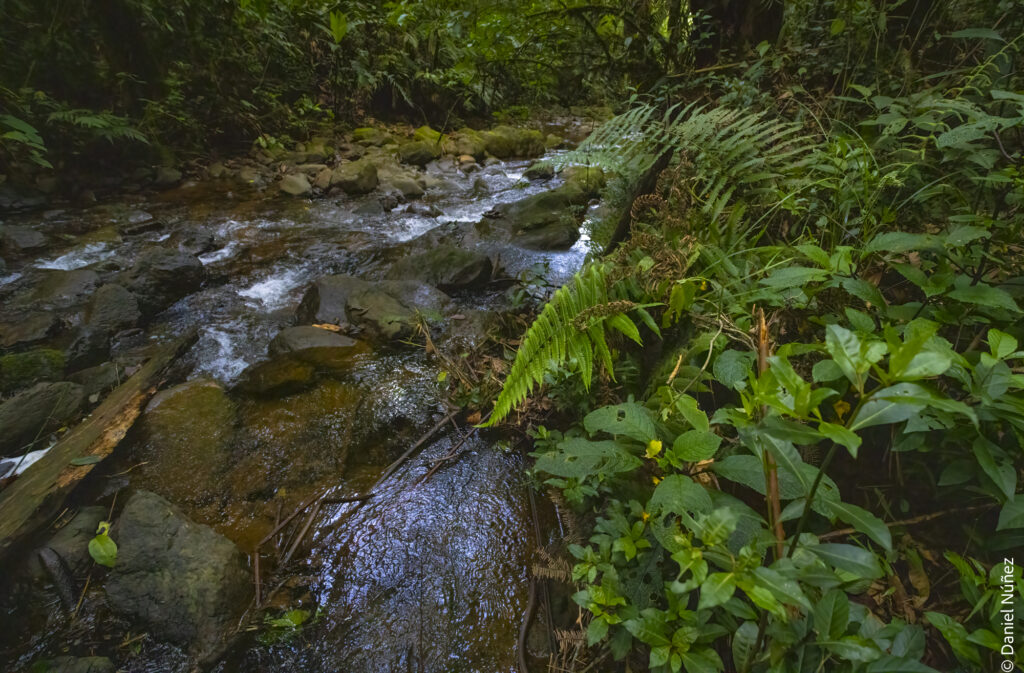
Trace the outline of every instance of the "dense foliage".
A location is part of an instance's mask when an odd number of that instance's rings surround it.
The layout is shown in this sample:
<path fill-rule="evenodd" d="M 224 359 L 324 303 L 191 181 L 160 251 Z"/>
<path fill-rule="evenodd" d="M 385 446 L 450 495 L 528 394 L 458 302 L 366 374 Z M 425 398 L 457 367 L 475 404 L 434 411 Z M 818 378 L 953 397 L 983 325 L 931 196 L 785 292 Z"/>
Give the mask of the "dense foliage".
<path fill-rule="evenodd" d="M 660 88 L 599 130 L 565 161 L 597 161 L 629 181 L 660 170 L 654 191 L 633 201 L 629 239 L 558 291 L 525 336 L 492 417 L 497 420 L 517 407 L 527 420 L 534 406 L 525 400 L 534 386 L 564 412 L 562 429 L 537 431 L 536 475 L 563 495 L 592 526 L 587 541 L 571 546 L 576 602 L 587 611 L 586 641 L 619 659 L 660 671 L 992 671 L 1016 655 L 999 655 L 1006 631 L 1000 607 L 1023 611 L 1021 567 L 1007 562 L 1024 537 L 1024 411 L 1022 279 L 1024 100 L 1020 75 L 1024 12 L 1009 3 L 929 5 L 923 15 L 897 16 L 901 3 L 805 3 L 792 12 L 779 48 L 764 47 L 739 78 L 714 74 L 682 86 Z M 677 103 L 696 94 L 715 99 L 707 106 Z"/>

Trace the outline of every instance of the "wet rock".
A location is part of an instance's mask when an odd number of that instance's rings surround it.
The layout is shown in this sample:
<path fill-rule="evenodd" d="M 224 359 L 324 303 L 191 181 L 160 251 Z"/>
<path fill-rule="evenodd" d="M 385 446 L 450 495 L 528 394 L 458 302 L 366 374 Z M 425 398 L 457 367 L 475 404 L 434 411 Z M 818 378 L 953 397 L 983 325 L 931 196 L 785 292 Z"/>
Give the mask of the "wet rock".
<path fill-rule="evenodd" d="M 70 382 L 47 383 L 43 381 L 0 404 L 0 427 L 3 431 L 0 435 L 0 456 L 16 455 L 37 440 L 45 440 L 48 434 L 70 422 L 81 410 L 85 401 L 84 392 L 81 386 Z"/>
<path fill-rule="evenodd" d="M 386 179 L 382 184 L 382 188 L 389 192 L 395 192 L 401 195 L 403 199 L 419 198 L 424 195 L 425 190 L 414 178 L 402 175 L 396 175 Z"/>
<path fill-rule="evenodd" d="M 367 159 L 360 160 L 343 164 L 335 168 L 330 178 L 330 186 L 337 186 L 350 195 L 368 193 L 377 187 L 378 182 L 377 167 Z"/>
<path fill-rule="evenodd" d="M 64 656 L 51 659 L 35 661 L 30 669 L 33 673 L 115 673 L 116 667 L 107 657 L 77 657 Z"/>
<path fill-rule="evenodd" d="M 328 167 L 322 163 L 308 163 L 304 164 L 300 164 L 294 168 L 308 177 L 312 176 L 314 177 Z"/>
<path fill-rule="evenodd" d="M 207 168 L 207 175 L 213 179 L 220 179 L 227 176 L 228 170 L 224 164 L 220 162 L 215 162 Z"/>
<path fill-rule="evenodd" d="M 444 214 L 443 210 L 433 204 L 415 203 L 407 206 L 404 210 L 405 213 L 418 215 L 424 217 L 435 218 Z"/>
<path fill-rule="evenodd" d="M 607 179 L 603 171 L 600 167 L 593 166 L 589 167 L 585 166 L 571 166 L 562 171 L 562 176 L 565 181 L 565 185 L 578 188 L 585 194 L 586 198 L 596 198 L 607 183 Z"/>
<path fill-rule="evenodd" d="M 533 157 L 542 155 L 544 151 L 544 136 L 539 131 L 515 128 L 508 126 L 498 126 L 491 130 L 482 132 L 480 136 L 484 141 L 487 152 L 500 159 L 515 157 Z"/>
<path fill-rule="evenodd" d="M 499 322 L 497 314 L 491 311 L 469 309 L 452 316 L 446 321 L 443 339 L 445 348 L 451 350 L 470 350 L 484 343 L 496 328 Z"/>
<path fill-rule="evenodd" d="M 201 255 L 212 251 L 218 248 L 214 234 L 211 232 L 199 229 L 193 229 L 187 231 L 176 237 L 171 237 L 179 250 L 188 254 L 197 255 Z"/>
<path fill-rule="evenodd" d="M 550 162 L 542 161 L 533 164 L 524 171 L 524 177 L 531 181 L 538 180 L 545 180 L 553 178 L 555 174 L 553 165 Z"/>
<path fill-rule="evenodd" d="M 303 196 L 308 194 L 312 191 L 312 187 L 309 182 L 306 176 L 301 174 L 290 174 L 284 176 L 279 183 L 279 189 L 283 192 L 293 196 Z"/>
<path fill-rule="evenodd" d="M 9 305 L 13 307 L 24 307 L 36 310 L 43 309 L 60 310 L 82 305 L 94 292 L 100 281 L 98 274 L 94 271 L 86 269 L 62 270 L 42 269 L 34 272 L 29 278 L 31 285 L 28 289 L 11 298 Z"/>
<path fill-rule="evenodd" d="M 182 180 L 182 172 L 175 168 L 167 166 L 161 166 L 156 169 L 154 177 L 154 183 L 160 187 L 168 187 L 176 185 Z"/>
<path fill-rule="evenodd" d="M 34 312 L 0 323 L 0 346 L 7 348 L 24 348 L 47 340 L 59 330 L 60 322 L 58 316 L 50 312 Z"/>
<path fill-rule="evenodd" d="M 88 302 L 85 312 L 85 323 L 89 326 L 106 332 L 111 335 L 128 328 L 133 327 L 141 317 L 138 300 L 135 295 L 121 285 L 115 284 L 106 284 L 97 289 Z"/>
<path fill-rule="evenodd" d="M 155 479 L 152 487 L 163 495 L 177 502 L 201 503 L 217 490 L 219 477 L 227 466 L 229 448 L 235 421 L 235 406 L 223 388 L 213 380 L 196 379 L 160 392 L 147 405 L 140 423 L 143 441 L 139 448 L 139 457 L 148 462 L 144 470 L 145 479 Z"/>
<path fill-rule="evenodd" d="M 86 399 L 91 400 L 95 397 L 101 397 L 115 388 L 128 378 L 122 367 L 112 362 L 106 362 L 99 365 L 80 370 L 68 376 L 67 379 L 82 386 Z"/>
<path fill-rule="evenodd" d="M 83 575 L 92 563 L 88 550 L 88 543 L 95 535 L 99 523 L 105 519 L 108 512 L 107 508 L 100 506 L 83 507 L 70 521 L 56 532 L 41 546 L 53 550 L 65 563 L 73 576 Z M 29 569 L 35 577 L 42 577 L 45 571 L 37 562 Z"/>
<path fill-rule="evenodd" d="M 261 172 L 252 166 L 244 166 L 239 169 L 236 175 L 238 181 L 244 184 L 262 188 L 266 183 Z"/>
<path fill-rule="evenodd" d="M 438 144 L 420 140 L 415 140 L 404 143 L 399 146 L 398 155 L 399 159 L 402 163 L 420 166 L 424 166 L 428 163 L 442 156 L 442 147 Z"/>
<path fill-rule="evenodd" d="M 269 344 L 268 351 L 271 357 L 280 356 L 290 356 L 295 359 L 315 366 L 335 369 L 344 367 L 350 364 L 353 357 L 368 352 L 366 345 L 340 333 L 325 329 L 311 326 L 288 327 L 278 334 Z"/>
<path fill-rule="evenodd" d="M 419 141 L 440 145 L 443 139 L 443 135 L 439 132 L 426 125 L 416 128 L 413 134 L 413 139 Z"/>
<path fill-rule="evenodd" d="M 106 592 L 110 606 L 118 613 L 139 623 L 139 627 L 159 638 L 184 645 L 201 662 L 209 662 L 224 650 L 251 598 L 251 577 L 246 567 L 246 558 L 235 545 L 206 526 L 193 523 L 176 507 L 161 497 L 147 491 L 138 491 L 130 499 L 123 510 L 114 535 L 119 545 L 118 560 L 106 584 Z"/>
<path fill-rule="evenodd" d="M 541 250 L 569 248 L 579 237 L 579 226 L 580 212 L 597 189 L 578 177 L 567 181 L 558 188 L 529 196 L 512 203 L 501 204 L 486 214 L 493 221 L 489 224 L 483 221 L 477 228 L 483 230 L 489 227 L 504 230 L 510 237 L 509 241 L 524 247 Z"/>
<path fill-rule="evenodd" d="M 438 320 L 450 307 L 450 298 L 439 290 L 422 282 L 391 280 L 376 282 L 365 281 L 351 276 L 338 275 L 319 278 L 306 292 L 297 312 L 297 320 L 302 323 L 356 324 L 377 339 L 399 339 L 412 335 L 421 319 Z"/>
<path fill-rule="evenodd" d="M 386 132 L 380 129 L 371 127 L 356 128 L 353 132 L 353 137 L 356 142 L 363 145 L 374 146 L 382 146 L 387 144 L 392 141 L 392 136 Z"/>
<path fill-rule="evenodd" d="M 315 366 L 292 357 L 278 357 L 270 360 L 249 366 L 243 371 L 234 390 L 251 395 L 286 395 L 306 389 L 315 382 Z"/>
<path fill-rule="evenodd" d="M 558 149 L 562 148 L 566 145 L 566 141 L 562 137 L 549 133 L 544 138 L 545 149 L 550 150 Z"/>
<path fill-rule="evenodd" d="M 37 349 L 24 352 L 11 354 L 0 357 L 0 392 L 6 394 L 37 382 L 61 380 L 63 374 L 65 362 L 65 355 L 60 351 L 49 349 Z"/>
<path fill-rule="evenodd" d="M 389 270 L 387 277 L 393 279 L 418 280 L 446 290 L 470 287 L 481 287 L 490 280 L 492 272 L 492 263 L 488 256 L 475 250 L 468 250 L 448 245 L 442 245 L 423 252 L 402 258 Z"/>
<path fill-rule="evenodd" d="M 13 226 L 5 225 L 0 227 L 0 246 L 7 254 L 16 255 L 29 253 L 46 247 L 48 243 L 47 237 L 37 230 L 26 226 Z"/>
<path fill-rule="evenodd" d="M 140 310 L 144 316 L 152 316 L 168 307 L 176 301 L 200 288 L 205 278 L 205 269 L 198 257 L 180 251 L 161 248 L 154 248 L 144 252 L 128 273 L 126 287 L 138 297 Z"/>
<path fill-rule="evenodd" d="M 87 325 L 81 325 L 74 330 L 71 342 L 66 351 L 66 367 L 68 371 L 74 371 L 95 366 L 109 359 L 112 333 L 104 328 Z"/>

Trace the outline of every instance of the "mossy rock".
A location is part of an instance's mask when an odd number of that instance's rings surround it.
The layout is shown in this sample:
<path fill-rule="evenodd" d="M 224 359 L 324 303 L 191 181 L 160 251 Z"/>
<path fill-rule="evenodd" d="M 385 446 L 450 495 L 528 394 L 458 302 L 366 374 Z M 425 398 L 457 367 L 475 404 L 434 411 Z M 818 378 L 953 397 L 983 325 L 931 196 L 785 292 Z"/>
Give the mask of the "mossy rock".
<path fill-rule="evenodd" d="M 450 290 L 469 287 L 481 288 L 490 280 L 493 270 L 492 263 L 488 256 L 478 251 L 464 249 L 449 245 L 439 245 L 425 251 L 402 258 L 388 271 L 388 278 L 404 280 L 418 280 L 435 286 L 443 290 Z"/>
<path fill-rule="evenodd" d="M 555 172 L 552 164 L 547 161 L 540 161 L 533 164 L 524 171 L 524 177 L 531 181 L 538 180 L 546 180 L 554 177 Z"/>
<path fill-rule="evenodd" d="M 413 140 L 431 143 L 436 145 L 440 145 L 442 138 L 442 134 L 428 126 L 424 125 L 416 129 L 413 134 Z"/>
<path fill-rule="evenodd" d="M 62 376 L 65 364 L 65 355 L 60 351 L 49 349 L 36 349 L 27 352 L 11 354 L 0 357 L 0 392 L 5 394 L 41 381 L 50 381 L 59 380 Z"/>
<path fill-rule="evenodd" d="M 579 189 L 589 198 L 596 198 L 605 187 L 607 183 L 607 178 L 604 172 L 600 167 L 594 166 L 589 167 L 585 166 L 573 166 L 565 169 L 562 173 L 565 184 Z"/>
<path fill-rule="evenodd" d="M 330 185 L 339 187 L 348 194 L 356 195 L 368 193 L 378 186 L 378 175 L 376 166 L 369 159 L 361 159 L 356 161 L 343 164 L 334 169 L 330 177 Z"/>
<path fill-rule="evenodd" d="M 255 364 L 244 370 L 237 385 L 236 390 L 253 395 L 285 395 L 303 390 L 314 384 L 315 366 L 292 357 L 286 356 Z"/>
<path fill-rule="evenodd" d="M 403 163 L 419 166 L 423 166 L 433 160 L 442 157 L 442 149 L 439 144 L 421 140 L 413 140 L 400 145 L 398 151 L 398 158 Z"/>
<path fill-rule="evenodd" d="M 459 156 L 469 156 L 476 160 L 481 160 L 486 156 L 487 150 L 487 145 L 480 133 L 472 129 L 467 128 L 463 128 L 452 135 L 452 153 Z"/>
<path fill-rule="evenodd" d="M 532 157 L 541 156 L 545 150 L 545 139 L 542 133 L 536 130 L 522 129 L 502 125 L 481 133 L 481 137 L 484 141 L 487 152 L 500 159 L 505 159 L 515 157 Z"/>
<path fill-rule="evenodd" d="M 393 141 L 393 139 L 391 135 L 381 129 L 373 127 L 362 127 L 353 130 L 353 138 L 355 142 L 363 145 L 374 146 L 383 146 Z"/>

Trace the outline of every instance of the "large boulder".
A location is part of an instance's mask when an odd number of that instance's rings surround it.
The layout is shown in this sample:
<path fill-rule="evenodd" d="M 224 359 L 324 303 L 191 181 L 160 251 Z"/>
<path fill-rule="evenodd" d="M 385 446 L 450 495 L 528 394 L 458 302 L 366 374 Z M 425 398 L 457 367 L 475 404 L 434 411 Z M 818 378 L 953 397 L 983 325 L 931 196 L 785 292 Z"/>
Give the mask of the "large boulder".
<path fill-rule="evenodd" d="M 478 161 L 485 158 L 487 151 L 487 145 L 480 133 L 472 129 L 464 128 L 456 132 L 452 137 L 452 146 L 453 154 L 460 155 L 460 163 L 471 163 L 462 160 L 461 156 L 467 156 Z"/>
<path fill-rule="evenodd" d="M 156 637 L 183 645 L 200 663 L 209 663 L 224 651 L 251 599 L 252 583 L 245 556 L 234 544 L 208 527 L 192 522 L 174 505 L 154 493 L 139 490 L 126 503 L 113 535 L 119 546 L 117 561 L 106 583 L 108 602 L 114 611 L 132 620 Z"/>
<path fill-rule="evenodd" d="M 37 382 L 61 380 L 65 364 L 65 357 L 63 352 L 51 349 L 35 349 L 25 352 L 8 354 L 0 357 L 0 393 L 6 394 Z"/>
<path fill-rule="evenodd" d="M 576 183 L 566 183 L 555 189 L 532 195 L 511 203 L 501 204 L 487 214 L 491 221 L 485 225 L 505 230 L 514 244 L 533 249 L 560 249 L 570 247 L 579 237 L 579 209 L 589 201 L 589 194 Z"/>
<path fill-rule="evenodd" d="M 415 140 L 404 143 L 399 146 L 398 153 L 399 160 L 403 163 L 419 166 L 423 166 L 430 162 L 442 156 L 442 148 L 440 144 L 424 140 Z"/>
<path fill-rule="evenodd" d="M 74 576 L 83 576 L 93 562 L 88 550 L 88 543 L 95 536 L 99 523 L 107 518 L 108 509 L 104 506 L 90 506 L 81 508 L 69 522 L 54 533 L 39 549 L 48 548 L 57 554 Z M 29 570 L 37 577 L 43 577 L 46 572 L 42 564 L 33 563 Z"/>
<path fill-rule="evenodd" d="M 60 319 L 55 313 L 46 311 L 37 311 L 3 320 L 0 324 L 0 348 L 24 348 L 45 341 L 60 330 Z"/>
<path fill-rule="evenodd" d="M 69 382 L 47 383 L 41 382 L 0 404 L 0 427 L 3 431 L 0 435 L 0 456 L 16 455 L 29 448 L 37 439 L 44 440 L 49 433 L 61 427 L 74 418 L 82 408 L 85 400 L 82 386 Z"/>
<path fill-rule="evenodd" d="M 151 399 L 142 416 L 140 426 L 142 437 L 138 450 L 139 457 L 146 462 L 142 475 L 161 494 L 177 502 L 204 503 L 217 491 L 219 477 L 227 466 L 235 421 L 236 408 L 224 389 L 213 380 L 195 379 L 160 392 Z"/>
<path fill-rule="evenodd" d="M 138 299 L 126 288 L 117 284 L 106 284 L 97 289 L 90 299 L 86 307 L 85 316 L 86 324 L 112 335 L 120 331 L 134 326 L 141 316 Z"/>
<path fill-rule="evenodd" d="M 499 126 L 479 134 L 483 140 L 487 152 L 501 159 L 516 157 L 532 157 L 541 156 L 545 150 L 544 135 L 538 131 L 504 126 Z"/>
<path fill-rule="evenodd" d="M 334 331 L 314 326 L 298 326 L 284 329 L 269 343 L 268 350 L 270 356 L 289 356 L 297 360 L 316 366 L 334 369 L 347 366 L 353 358 L 369 351 L 364 343 Z"/>
<path fill-rule="evenodd" d="M 178 300 L 198 290 L 205 279 L 205 268 L 197 256 L 176 250 L 160 248 L 153 248 L 142 254 L 127 275 L 127 288 L 138 297 L 139 308 L 143 316 L 151 316 L 165 309 Z"/>
<path fill-rule="evenodd" d="M 447 290 L 469 287 L 480 287 L 490 280 L 493 269 L 491 260 L 487 255 L 475 250 L 468 250 L 449 245 L 442 245 L 401 259 L 388 271 L 388 279 L 417 280 Z"/>
<path fill-rule="evenodd" d="M 93 293 L 100 283 L 100 278 L 96 272 L 88 269 L 60 270 L 52 269 L 41 269 L 33 272 L 31 276 L 27 276 L 28 287 L 11 298 L 7 304 L 12 308 L 26 308 L 34 311 L 43 309 L 54 310 L 62 310 L 81 306 Z"/>
<path fill-rule="evenodd" d="M 340 325 L 355 325 L 367 331 L 370 335 L 379 339 L 400 339 L 412 335 L 422 320 L 436 320 L 449 309 L 451 300 L 447 295 L 433 287 L 419 281 L 391 280 L 376 282 L 366 281 L 349 276 L 337 275 L 320 277 L 306 292 L 297 311 L 297 320 L 302 323 L 326 323 Z"/>
<path fill-rule="evenodd" d="M 330 185 L 339 187 L 348 194 L 365 194 L 375 189 L 378 183 L 377 167 L 366 158 L 355 161 L 343 164 L 335 168 L 330 177 Z"/>

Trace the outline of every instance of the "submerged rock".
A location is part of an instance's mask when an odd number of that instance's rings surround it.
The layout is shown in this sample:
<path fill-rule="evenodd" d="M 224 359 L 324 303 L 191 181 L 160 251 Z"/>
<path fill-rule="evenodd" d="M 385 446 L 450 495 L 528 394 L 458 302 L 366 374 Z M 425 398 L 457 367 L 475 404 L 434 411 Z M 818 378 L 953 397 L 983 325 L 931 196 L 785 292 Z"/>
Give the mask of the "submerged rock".
<path fill-rule="evenodd" d="M 178 508 L 154 493 L 139 490 L 127 502 L 113 535 L 119 546 L 118 558 L 105 587 L 109 603 L 115 612 L 133 620 L 156 637 L 183 645 L 201 662 L 210 662 L 225 649 L 252 595 L 251 577 L 245 557 L 234 544 L 208 527 L 191 522 Z"/>
<path fill-rule="evenodd" d="M 235 390 L 248 394 L 259 395 L 285 395 L 303 390 L 313 384 L 316 372 L 313 365 L 292 357 L 278 357 L 273 359 L 251 365 L 244 370 L 235 386 Z"/>
<path fill-rule="evenodd" d="M 393 280 L 372 282 L 345 275 L 321 277 L 307 290 L 296 313 L 298 321 L 304 323 L 321 323 L 358 325 L 379 339 L 399 339 L 412 335 L 421 321 L 437 320 L 450 306 L 450 298 L 439 290 L 422 282 Z"/>
<path fill-rule="evenodd" d="M 236 410 L 234 404 L 220 385 L 213 380 L 197 379 L 159 392 L 147 406 L 139 424 L 143 439 L 138 451 L 140 459 L 147 461 L 143 474 L 155 490 L 177 502 L 202 503 L 218 490 L 219 477 L 227 466 Z"/>
<path fill-rule="evenodd" d="M 49 433 L 61 427 L 74 418 L 82 408 L 85 400 L 82 386 L 69 382 L 48 383 L 42 382 L 0 404 L 0 427 L 3 431 L 0 435 L 0 456 L 16 455 L 28 448 L 38 439 L 45 439 Z"/>
<path fill-rule="evenodd" d="M 422 281 L 446 290 L 477 286 L 481 286 L 490 280 L 493 268 L 490 258 L 481 252 L 464 249 L 449 245 L 441 245 L 420 253 L 407 256 L 399 260 L 388 272 L 388 278 L 397 279 Z"/>

